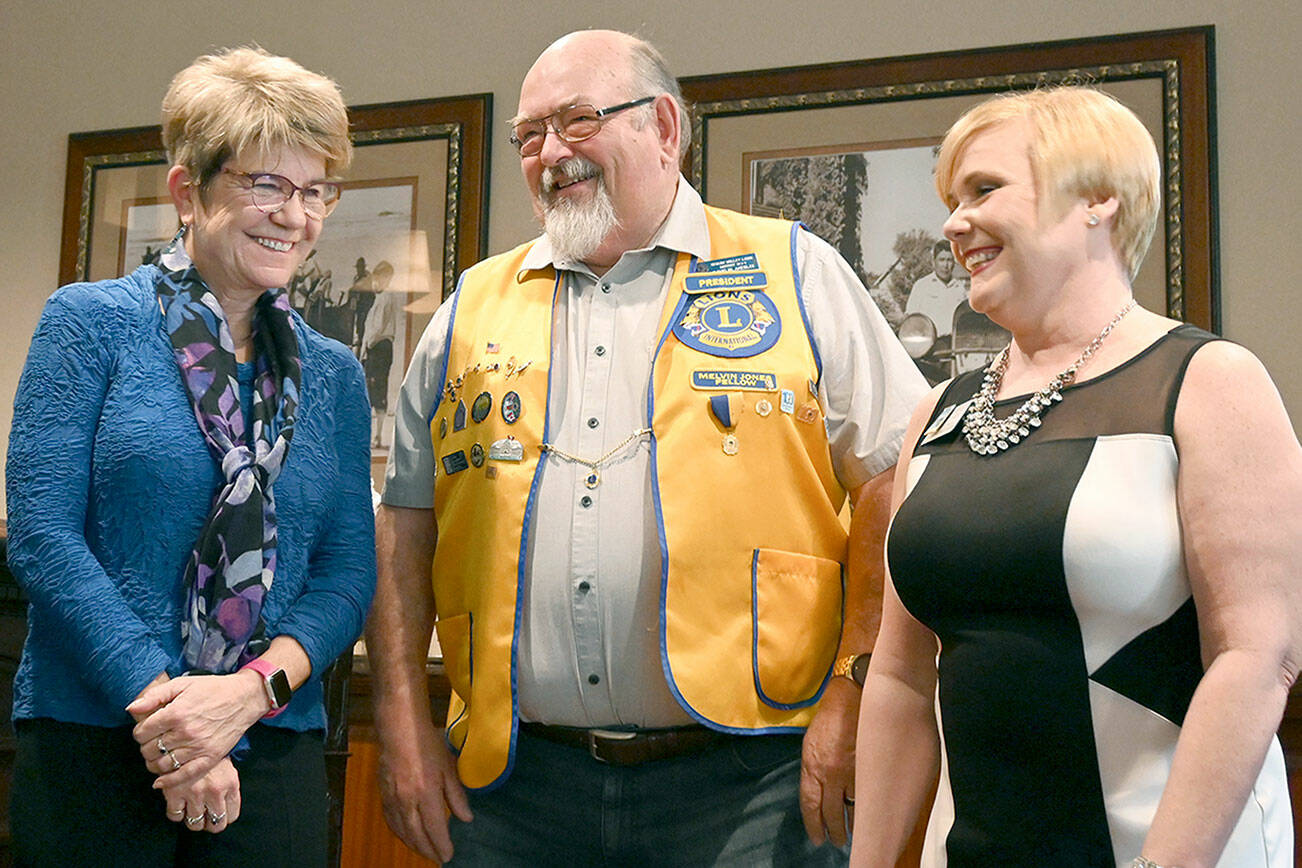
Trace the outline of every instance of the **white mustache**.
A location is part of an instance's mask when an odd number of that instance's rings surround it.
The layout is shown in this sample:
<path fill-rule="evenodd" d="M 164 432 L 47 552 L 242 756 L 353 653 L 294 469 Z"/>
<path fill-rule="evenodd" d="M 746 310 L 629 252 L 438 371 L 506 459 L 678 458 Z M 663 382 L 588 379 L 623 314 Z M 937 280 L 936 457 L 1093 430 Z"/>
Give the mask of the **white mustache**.
<path fill-rule="evenodd" d="M 575 156 L 553 167 L 544 168 L 540 180 L 540 192 L 545 199 L 555 192 L 559 185 L 563 183 L 572 183 L 594 177 L 600 177 L 602 173 L 600 167 L 583 157 Z"/>

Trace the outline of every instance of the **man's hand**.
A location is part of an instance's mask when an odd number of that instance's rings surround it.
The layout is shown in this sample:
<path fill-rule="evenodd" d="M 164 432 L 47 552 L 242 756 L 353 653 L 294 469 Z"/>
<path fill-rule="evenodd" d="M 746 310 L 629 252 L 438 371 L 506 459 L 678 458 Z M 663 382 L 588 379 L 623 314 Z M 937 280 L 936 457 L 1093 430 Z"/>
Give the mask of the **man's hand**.
<path fill-rule="evenodd" d="M 473 818 L 465 792 L 457 776 L 454 758 L 442 738 L 427 721 L 417 726 L 425 732 L 410 740 L 394 740 L 380 749 L 378 776 L 384 814 L 389 827 L 402 841 L 425 857 L 445 863 L 453 857 L 453 849 L 449 834 L 449 813 L 464 822 L 470 822 Z"/>
<path fill-rule="evenodd" d="M 458 777 L 453 757 L 431 718 L 425 663 L 435 616 L 434 598 L 429 576 L 438 531 L 432 509 L 403 508 L 381 504 L 377 511 L 376 526 L 378 578 L 376 592 L 365 634 L 375 693 L 375 724 L 380 747 L 379 783 L 386 822 L 402 841 L 427 858 L 449 861 L 454 852 L 448 832 L 449 812 L 466 823 L 473 820 L 466 795 Z"/>
<path fill-rule="evenodd" d="M 848 841 L 847 808 L 854 797 L 855 747 L 861 690 L 850 678 L 832 677 L 803 740 L 800 800 L 803 821 L 810 840 L 818 846 L 830 839 L 838 848 Z M 870 479 L 851 492 L 852 512 L 848 544 L 843 629 L 837 657 L 871 651 L 880 623 L 885 571 L 884 545 L 894 473 L 892 468 Z"/>
<path fill-rule="evenodd" d="M 860 690 L 849 678 L 833 677 L 828 685 L 803 739 L 800 796 L 802 818 L 809 838 L 817 846 L 829 840 L 838 847 L 844 846 L 849 837 L 846 822 L 847 798 L 854 798 L 854 753 Z"/>

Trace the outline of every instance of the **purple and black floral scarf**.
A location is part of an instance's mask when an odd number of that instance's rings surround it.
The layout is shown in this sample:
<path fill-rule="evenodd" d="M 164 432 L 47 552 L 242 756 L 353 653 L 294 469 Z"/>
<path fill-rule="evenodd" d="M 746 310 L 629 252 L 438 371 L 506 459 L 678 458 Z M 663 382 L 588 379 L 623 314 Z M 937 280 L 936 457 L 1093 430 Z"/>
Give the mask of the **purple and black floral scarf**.
<path fill-rule="evenodd" d="M 253 325 L 255 368 L 252 408 L 241 407 L 233 339 L 220 305 L 184 252 L 180 233 L 160 260 L 161 276 L 155 288 L 165 327 L 199 428 L 221 467 L 225 479 L 186 566 L 187 605 L 182 627 L 183 660 L 189 673 L 229 673 L 266 650 L 269 644 L 260 610 L 274 578 L 277 559 L 277 527 L 273 485 L 285 462 L 294 431 L 301 379 L 298 345 L 285 290 L 268 290 L 256 302 Z"/>

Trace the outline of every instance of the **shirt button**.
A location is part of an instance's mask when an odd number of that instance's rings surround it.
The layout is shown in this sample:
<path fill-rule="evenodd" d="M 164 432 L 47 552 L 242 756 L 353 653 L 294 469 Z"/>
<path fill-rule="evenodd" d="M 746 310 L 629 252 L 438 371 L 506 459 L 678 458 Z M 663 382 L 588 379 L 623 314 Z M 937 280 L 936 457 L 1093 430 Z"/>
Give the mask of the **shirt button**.
<path fill-rule="evenodd" d="M 596 346 L 594 351 L 597 356 L 604 356 L 606 352 L 606 348 L 602 345 Z"/>
<path fill-rule="evenodd" d="M 599 287 L 602 292 L 607 294 L 611 292 L 611 288 L 609 284 L 605 283 L 600 283 Z"/>
<path fill-rule="evenodd" d="M 599 684 L 600 680 L 599 676 L 595 674 L 590 674 L 588 677 L 588 681 L 591 685 L 595 685 Z"/>
<path fill-rule="evenodd" d="M 582 507 L 587 508 L 591 507 L 593 500 L 591 496 L 586 495 L 581 498 L 580 503 Z"/>
<path fill-rule="evenodd" d="M 585 580 L 580 582 L 577 587 L 581 593 L 587 593 L 591 587 L 589 582 Z"/>
<path fill-rule="evenodd" d="M 590 417 L 587 421 L 588 427 L 594 429 L 600 425 L 599 420 L 595 417 Z"/>

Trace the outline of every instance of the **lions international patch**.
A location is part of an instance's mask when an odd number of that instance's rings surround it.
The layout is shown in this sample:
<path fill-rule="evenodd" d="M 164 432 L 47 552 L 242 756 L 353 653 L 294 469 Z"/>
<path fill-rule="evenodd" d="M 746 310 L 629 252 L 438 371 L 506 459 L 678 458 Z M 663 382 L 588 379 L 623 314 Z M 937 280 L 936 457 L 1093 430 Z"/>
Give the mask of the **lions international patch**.
<path fill-rule="evenodd" d="M 692 295 L 673 327 L 674 334 L 685 345 L 714 356 L 737 358 L 756 356 L 775 345 L 781 332 L 780 316 L 775 305 L 763 292 L 740 291 L 711 293 Z"/>

